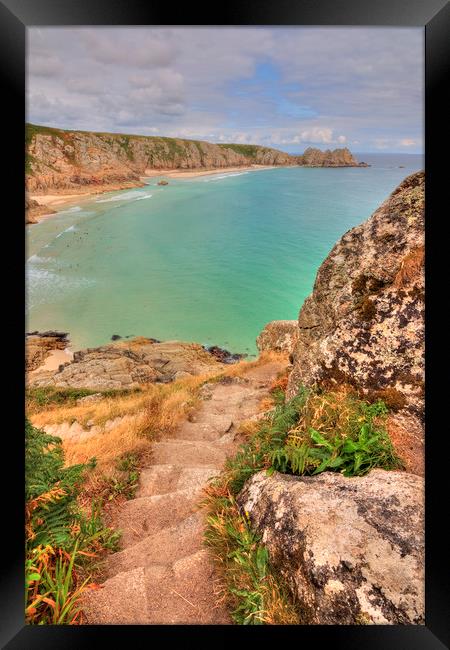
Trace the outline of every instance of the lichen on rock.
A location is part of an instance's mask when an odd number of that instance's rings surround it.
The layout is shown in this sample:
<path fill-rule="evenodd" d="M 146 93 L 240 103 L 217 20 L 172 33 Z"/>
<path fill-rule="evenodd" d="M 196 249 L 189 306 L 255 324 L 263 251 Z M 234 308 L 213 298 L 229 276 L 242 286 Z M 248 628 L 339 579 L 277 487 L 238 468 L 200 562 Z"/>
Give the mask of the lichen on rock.
<path fill-rule="evenodd" d="M 278 320 L 269 322 L 260 333 L 256 340 L 258 350 L 261 352 L 268 350 L 279 352 L 285 352 L 290 353 L 293 349 L 297 339 L 297 321 L 293 320 Z"/>
<path fill-rule="evenodd" d="M 305 624 L 359 624 L 363 622 L 378 624 L 424 624 L 424 489 L 423 478 L 402 472 L 388 472 L 376 469 L 366 476 L 348 479 L 338 473 L 326 472 L 314 477 L 296 477 L 275 473 L 269 477 L 264 471 L 256 474 L 246 483 L 237 500 L 242 512 L 247 514 L 252 526 L 262 537 L 262 542 L 268 550 L 272 564 L 281 574 L 301 607 Z"/>
<path fill-rule="evenodd" d="M 367 221 L 345 233 L 333 248 L 319 269 L 312 294 L 306 299 L 300 311 L 298 322 L 298 337 L 293 353 L 293 368 L 289 379 L 287 396 L 293 396 L 301 384 L 325 383 L 329 386 L 347 383 L 357 388 L 371 399 L 392 397 L 393 410 L 407 415 L 412 429 L 421 429 L 423 434 L 424 398 L 424 172 L 418 172 L 407 177 Z M 411 439 L 414 454 L 423 456 L 423 435 Z"/>

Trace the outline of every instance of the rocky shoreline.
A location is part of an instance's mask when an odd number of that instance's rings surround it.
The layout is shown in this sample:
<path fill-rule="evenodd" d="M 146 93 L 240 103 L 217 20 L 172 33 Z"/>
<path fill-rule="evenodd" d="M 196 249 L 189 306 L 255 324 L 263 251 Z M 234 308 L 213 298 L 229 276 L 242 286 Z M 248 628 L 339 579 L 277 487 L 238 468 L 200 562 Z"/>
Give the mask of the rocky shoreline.
<path fill-rule="evenodd" d="M 125 337 L 115 334 L 111 337 L 112 343 L 97 347 L 76 351 L 55 368 L 45 368 L 50 355 L 58 350 L 67 350 L 70 342 L 68 333 L 53 331 L 42 332 L 34 331 L 26 334 L 26 369 L 28 373 L 28 386 L 48 386 L 78 388 L 94 388 L 98 390 L 137 388 L 150 382 L 165 383 L 176 380 L 183 376 L 195 375 L 212 369 L 216 370 L 244 359 L 244 354 L 232 353 L 218 346 L 203 346 L 199 344 L 176 341 L 163 341 L 146 337 Z"/>

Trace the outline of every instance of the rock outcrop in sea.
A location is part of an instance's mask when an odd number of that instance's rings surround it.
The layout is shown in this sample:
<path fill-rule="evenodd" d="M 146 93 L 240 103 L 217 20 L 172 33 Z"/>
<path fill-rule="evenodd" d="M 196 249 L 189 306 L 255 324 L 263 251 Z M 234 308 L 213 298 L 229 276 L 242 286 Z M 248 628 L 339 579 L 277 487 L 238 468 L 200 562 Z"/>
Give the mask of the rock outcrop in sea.
<path fill-rule="evenodd" d="M 310 167 L 352 167 L 356 166 L 363 167 L 368 167 L 368 163 L 362 162 L 358 163 L 348 148 L 344 148 L 338 149 L 321 151 L 320 149 L 310 147 L 299 157 L 298 164 Z"/>

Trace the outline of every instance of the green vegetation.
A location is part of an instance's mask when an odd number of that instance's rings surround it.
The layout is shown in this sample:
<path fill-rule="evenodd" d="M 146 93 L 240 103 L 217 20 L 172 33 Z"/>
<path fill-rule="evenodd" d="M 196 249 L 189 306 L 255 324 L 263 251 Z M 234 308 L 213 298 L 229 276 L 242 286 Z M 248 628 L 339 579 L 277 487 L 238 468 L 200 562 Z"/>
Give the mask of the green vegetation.
<path fill-rule="evenodd" d="M 261 545 L 259 536 L 253 532 L 244 517 L 240 514 L 234 498 L 227 486 L 226 479 L 219 478 L 209 487 L 206 503 L 208 510 L 207 528 L 205 534 L 205 542 L 212 549 L 224 575 L 223 591 L 230 607 L 233 621 L 237 624 L 250 625 L 273 624 L 296 624 L 300 622 L 299 614 L 286 589 L 282 582 L 273 570 L 270 564 L 267 550 Z"/>
<path fill-rule="evenodd" d="M 231 149 L 237 153 L 253 159 L 255 159 L 257 154 L 258 150 L 264 151 L 263 147 L 257 145 L 243 144 L 219 144 L 220 147 L 227 149 Z"/>
<path fill-rule="evenodd" d="M 126 135 L 124 135 L 119 137 L 117 141 L 124 151 L 126 155 L 129 160 L 133 160 L 134 158 L 132 149 L 130 146 L 130 136 Z"/>
<path fill-rule="evenodd" d="M 119 495 L 125 496 L 126 499 L 134 498 L 138 486 L 139 478 L 139 459 L 137 454 L 133 453 L 127 453 L 117 460 L 116 465 L 117 473 L 110 478 L 108 487 L 109 489 L 108 501 Z"/>
<path fill-rule="evenodd" d="M 74 624 L 80 622 L 79 598 L 91 581 L 89 573 L 93 558 L 106 549 L 115 549 L 119 535 L 103 525 L 98 505 L 93 505 L 90 517 L 85 514 L 78 503 L 81 487 L 86 473 L 95 466 L 95 458 L 86 464 L 81 464 L 64 467 L 64 457 L 60 439 L 34 427 L 26 420 L 25 429 L 26 549 L 25 572 L 25 607 L 27 624 Z"/>
<path fill-rule="evenodd" d="M 100 393 L 103 398 L 125 396 L 133 393 L 140 392 L 140 388 L 130 389 L 114 389 L 101 391 L 81 388 L 59 388 L 58 387 L 31 387 L 26 389 L 27 412 L 31 413 L 36 410 L 54 405 L 57 406 L 64 404 L 69 405 L 74 405 L 78 399 L 91 395 Z"/>
<path fill-rule="evenodd" d="M 301 621 L 301 609 L 292 601 L 287 589 L 271 566 L 268 556 L 257 535 L 251 532 L 248 523 L 239 511 L 235 499 L 246 481 L 255 473 L 262 470 L 300 475 L 315 475 L 325 471 L 338 471 L 348 477 L 365 475 L 371 468 L 396 469 L 403 467 L 395 453 L 385 427 L 388 409 L 382 400 L 371 403 L 360 399 L 349 389 L 335 391 L 301 388 L 296 396 L 288 402 L 284 401 L 284 394 L 281 381 L 274 385 L 272 392 L 274 407 L 266 418 L 247 427 L 248 438 L 233 458 L 228 459 L 223 474 L 211 482 L 206 503 L 209 516 L 205 542 L 212 547 L 223 570 L 224 588 L 236 622 L 245 624 L 268 623 L 297 623 Z"/>

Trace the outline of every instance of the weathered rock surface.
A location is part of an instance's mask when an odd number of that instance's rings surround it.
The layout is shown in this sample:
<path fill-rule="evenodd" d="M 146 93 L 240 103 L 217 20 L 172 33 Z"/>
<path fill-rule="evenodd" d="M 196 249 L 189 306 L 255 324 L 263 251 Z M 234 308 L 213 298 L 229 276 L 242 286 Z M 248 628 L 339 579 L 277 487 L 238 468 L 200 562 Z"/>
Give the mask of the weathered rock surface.
<path fill-rule="evenodd" d="M 26 153 L 27 157 L 26 185 L 28 190 L 37 193 L 44 193 L 51 189 L 60 191 L 77 189 L 91 185 L 104 188 L 108 185 L 126 187 L 126 183 L 139 185 L 141 176 L 145 175 L 146 169 L 212 169 L 256 165 L 294 165 L 303 164 L 303 157 L 294 156 L 278 150 L 256 145 L 214 144 L 207 142 L 170 138 L 72 131 L 67 131 L 28 124 Z M 314 155 L 307 154 L 307 164 L 316 166 L 321 159 L 320 166 L 358 165 L 348 150 L 336 150 L 332 152 L 322 152 L 318 151 Z"/>
<path fill-rule="evenodd" d="M 72 362 L 60 366 L 58 370 L 38 372 L 29 377 L 29 386 L 48 386 L 82 388 L 98 390 L 119 389 L 126 388 L 131 389 L 150 382 L 171 382 L 179 372 L 194 375 L 213 370 L 219 371 L 223 366 L 199 344 L 171 341 L 160 343 L 153 343 L 149 339 L 141 341 L 137 344 L 132 341 L 126 343 L 122 342 L 75 352 Z"/>
<path fill-rule="evenodd" d="M 338 473 L 325 472 L 315 477 L 294 477 L 276 473 L 269 477 L 264 471 L 254 475 L 245 485 L 238 498 L 239 506 L 248 514 L 252 527 L 260 533 L 274 565 L 279 569 L 304 610 L 304 623 L 309 624 L 424 624 L 424 492 L 423 479 L 408 473 L 374 470 L 364 477 L 346 478 Z"/>
<path fill-rule="evenodd" d="M 299 164 L 311 167 L 337 167 L 348 166 L 352 167 L 356 166 L 367 167 L 367 163 L 358 163 L 348 148 L 321 151 L 320 149 L 310 147 L 306 149 L 302 156 L 299 156 Z"/>
<path fill-rule="evenodd" d="M 313 292 L 304 302 L 298 319 L 298 339 L 293 354 L 293 366 L 288 385 L 288 396 L 294 395 L 300 384 L 326 383 L 348 383 L 369 394 L 385 399 L 387 404 L 409 418 L 411 430 L 422 432 L 411 439 L 412 453 L 423 457 L 424 375 L 424 172 L 418 172 L 406 178 L 367 221 L 347 232 L 334 247 L 318 271 Z"/>
<path fill-rule="evenodd" d="M 25 357 L 26 365 L 26 371 L 32 371 L 40 367 L 53 350 L 64 350 L 69 344 L 68 334 L 61 332 L 33 332 L 26 335 Z"/>
<path fill-rule="evenodd" d="M 26 197 L 25 202 L 25 224 L 32 224 L 37 223 L 37 219 L 34 217 L 40 216 L 46 214 L 52 214 L 56 212 L 55 210 L 39 203 L 35 200 Z"/>
<path fill-rule="evenodd" d="M 298 329 L 296 320 L 276 320 L 268 323 L 256 339 L 256 343 L 259 351 L 262 352 L 268 350 L 291 353 L 297 340 Z"/>

